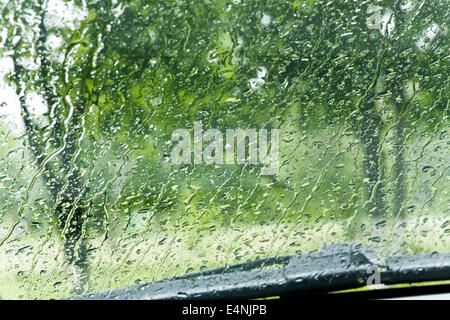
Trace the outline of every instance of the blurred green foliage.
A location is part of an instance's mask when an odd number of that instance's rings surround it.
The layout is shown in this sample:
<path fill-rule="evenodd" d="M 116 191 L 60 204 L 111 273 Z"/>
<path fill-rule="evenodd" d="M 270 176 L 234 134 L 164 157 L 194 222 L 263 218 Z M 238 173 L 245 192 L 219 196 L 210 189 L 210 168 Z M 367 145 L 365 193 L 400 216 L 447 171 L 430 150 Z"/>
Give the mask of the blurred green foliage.
<path fill-rule="evenodd" d="M 449 154 L 449 115 L 448 2 L 443 0 L 410 1 L 410 8 L 402 1 L 344 1 L 288 0 L 85 1 L 3 0 L 0 22 L 3 31 L 0 55 L 13 59 L 14 68 L 5 78 L 18 95 L 26 132 L 13 139 L 7 129 L 0 134 L 2 150 L 19 150 L 26 156 L 1 154 L 4 175 L 14 179 L 23 174 L 27 181 L 4 182 L 0 181 L 0 215 L 2 246 L 13 246 L 17 228 L 39 238 L 33 261 L 36 266 L 46 243 L 61 235 L 76 251 L 86 250 L 91 272 L 109 274 L 111 266 L 124 277 L 113 283 L 91 279 L 84 290 L 115 287 L 135 281 L 132 269 L 146 281 L 255 257 L 317 249 L 324 243 L 356 239 L 389 254 L 442 250 L 449 242 L 448 228 L 439 224 L 430 243 L 417 231 L 428 222 L 422 219 L 448 218 Z M 261 176 L 257 165 L 175 166 L 169 162 L 171 132 L 179 128 L 192 129 L 194 121 L 202 121 L 205 128 L 280 128 L 280 170 L 276 176 Z M 26 99 L 32 92 L 40 95 L 47 106 L 44 125 L 37 122 Z M 148 273 L 141 263 L 162 254 Z M 379 12 L 379 28 L 369 27 L 368 20 Z M 263 78 L 256 79 L 261 67 L 268 70 Z M 60 207 L 65 201 L 70 203 L 67 213 Z M 218 235 L 230 233 L 226 241 Z M 173 256 L 184 250 L 184 258 Z M 145 247 L 135 254 L 133 247 Z M 250 85 L 255 78 L 259 86 Z M 136 260 L 127 259 L 136 254 Z"/>

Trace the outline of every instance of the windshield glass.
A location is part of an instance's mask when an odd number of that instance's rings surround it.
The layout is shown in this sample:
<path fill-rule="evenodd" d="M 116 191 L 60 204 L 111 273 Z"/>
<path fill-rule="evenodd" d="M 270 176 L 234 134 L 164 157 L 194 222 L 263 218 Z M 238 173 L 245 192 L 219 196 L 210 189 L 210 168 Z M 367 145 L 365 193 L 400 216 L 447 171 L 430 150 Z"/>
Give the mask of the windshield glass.
<path fill-rule="evenodd" d="M 381 257 L 450 251 L 450 162 L 448 2 L 444 0 L 422 1 L 219 0 L 165 1 L 133 0 L 124 1 L 0 0 L 0 298 L 59 298 L 86 292 L 97 292 L 274 256 L 309 253 L 334 243 L 354 241 L 372 249 Z"/>

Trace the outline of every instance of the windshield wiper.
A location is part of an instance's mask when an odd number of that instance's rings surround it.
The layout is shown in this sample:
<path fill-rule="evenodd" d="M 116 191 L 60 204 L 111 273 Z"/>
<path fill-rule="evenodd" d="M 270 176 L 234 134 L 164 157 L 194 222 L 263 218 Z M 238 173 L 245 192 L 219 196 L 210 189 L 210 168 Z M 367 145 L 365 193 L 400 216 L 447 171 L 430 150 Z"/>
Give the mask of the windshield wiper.
<path fill-rule="evenodd" d="M 339 290 L 352 289 L 365 286 L 368 278 L 372 275 L 375 269 L 379 274 L 382 285 L 429 281 L 450 280 L 450 253 L 423 254 L 408 256 L 399 256 L 391 257 L 381 262 L 374 252 L 365 246 L 357 243 L 341 243 L 329 245 L 319 251 L 301 255 L 282 256 L 248 262 L 159 281 L 132 286 L 98 293 L 93 293 L 74 297 L 70 299 L 192 299 L 244 299 L 296 294 L 326 293 Z"/>

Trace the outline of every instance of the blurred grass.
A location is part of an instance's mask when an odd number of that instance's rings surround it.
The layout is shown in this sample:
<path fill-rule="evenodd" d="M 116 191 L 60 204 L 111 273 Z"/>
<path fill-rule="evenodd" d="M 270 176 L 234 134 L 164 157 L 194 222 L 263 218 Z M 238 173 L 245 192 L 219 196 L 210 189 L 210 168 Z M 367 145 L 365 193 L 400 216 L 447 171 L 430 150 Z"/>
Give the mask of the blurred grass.
<path fill-rule="evenodd" d="M 85 289 L 90 292 L 102 291 L 145 282 L 152 281 L 206 269 L 282 254 L 305 253 L 321 249 L 325 245 L 333 242 L 356 241 L 366 244 L 383 256 L 387 247 L 402 246 L 402 254 L 445 252 L 450 248 L 450 238 L 442 226 L 444 219 L 429 218 L 425 224 L 417 224 L 416 219 L 410 219 L 403 228 L 403 236 L 394 237 L 391 243 L 383 244 L 362 233 L 351 238 L 346 232 L 345 223 L 328 221 L 318 224 L 300 225 L 298 232 L 276 234 L 274 225 L 257 226 L 235 225 L 231 228 L 218 228 L 195 232 L 190 228 L 168 228 L 163 232 L 149 232 L 147 236 L 131 234 L 105 241 L 99 248 L 90 253 L 90 279 Z M 53 237 L 44 242 L 45 237 L 21 235 L 9 243 L 0 254 L 0 290 L 2 299 L 51 299 L 71 296 L 71 289 L 76 278 L 75 271 L 65 264 L 62 254 L 62 244 Z M 101 244 L 101 237 L 92 240 L 92 244 Z M 281 225 L 278 230 L 285 230 L 290 225 Z"/>

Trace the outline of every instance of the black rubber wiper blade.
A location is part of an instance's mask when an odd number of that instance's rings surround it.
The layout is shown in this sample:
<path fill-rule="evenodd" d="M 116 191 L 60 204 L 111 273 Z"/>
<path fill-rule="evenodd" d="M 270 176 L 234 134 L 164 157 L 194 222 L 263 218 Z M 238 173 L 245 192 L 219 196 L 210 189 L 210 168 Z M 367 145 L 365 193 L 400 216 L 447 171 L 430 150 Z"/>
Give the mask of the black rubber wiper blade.
<path fill-rule="evenodd" d="M 385 263 L 381 262 L 372 250 L 363 245 L 356 243 L 341 243 L 329 245 L 319 251 L 301 255 L 294 255 L 274 257 L 186 275 L 179 277 L 102 292 L 73 297 L 70 299 L 129 299 L 136 300 L 147 299 L 152 300 L 175 299 L 205 300 L 214 299 L 241 299 L 258 298 L 283 295 L 321 293 L 363 287 L 375 268 L 379 271 L 381 284 L 390 284 L 414 282 L 444 280 L 450 280 L 450 253 L 426 254 L 388 258 Z"/>

